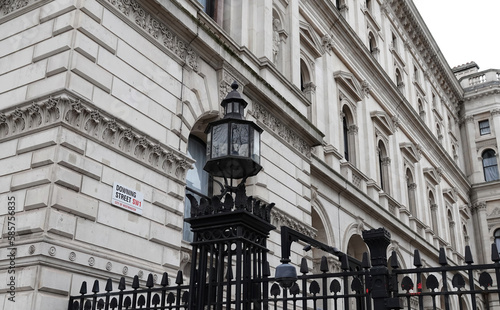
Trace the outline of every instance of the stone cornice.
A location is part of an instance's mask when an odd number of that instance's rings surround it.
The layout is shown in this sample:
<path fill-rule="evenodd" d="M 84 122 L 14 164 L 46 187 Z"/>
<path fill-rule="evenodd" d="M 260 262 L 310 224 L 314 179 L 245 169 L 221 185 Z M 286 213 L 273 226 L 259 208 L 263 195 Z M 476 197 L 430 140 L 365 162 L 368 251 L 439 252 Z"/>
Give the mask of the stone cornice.
<path fill-rule="evenodd" d="M 394 0 L 388 0 L 389 4 L 403 28 L 415 46 L 417 51 L 424 60 L 427 66 L 436 78 L 440 86 L 445 90 L 452 101 L 459 101 L 463 96 L 463 91 L 450 68 L 448 67 L 444 57 L 440 52 L 420 17 L 415 14 L 416 8 L 411 4 L 406 1 Z"/>
<path fill-rule="evenodd" d="M 133 0 L 101 0 L 99 1 L 111 8 L 121 16 L 126 19 L 129 23 L 139 27 L 140 28 L 174 55 L 178 57 L 183 61 L 191 68 L 195 71 L 198 71 L 198 62 L 199 56 L 189 44 L 180 39 L 176 34 L 171 31 L 167 25 L 141 5 L 141 1 Z"/>
<path fill-rule="evenodd" d="M 187 170 L 191 168 L 193 161 L 183 154 L 157 142 L 153 139 L 121 122 L 117 121 L 110 115 L 103 113 L 94 107 L 77 98 L 63 94 L 55 97 L 33 102 L 28 106 L 20 107 L 7 111 L 0 111 L 0 141 L 22 135 L 59 124 L 64 124 L 77 131 L 105 145 L 109 148 L 125 155 L 184 184 Z"/>

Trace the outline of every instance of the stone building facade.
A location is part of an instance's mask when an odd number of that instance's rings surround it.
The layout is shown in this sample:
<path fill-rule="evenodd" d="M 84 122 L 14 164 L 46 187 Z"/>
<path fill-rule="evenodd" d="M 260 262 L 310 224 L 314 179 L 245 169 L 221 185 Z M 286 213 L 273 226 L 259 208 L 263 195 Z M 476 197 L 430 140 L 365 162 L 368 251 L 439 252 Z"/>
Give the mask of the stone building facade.
<path fill-rule="evenodd" d="M 313 1 L 281 0 L 266 1 L 192 0 L 16 0 L 0 2 L 0 277 L 0 303 L 3 309 L 66 309 L 69 295 L 76 295 L 83 280 L 140 276 L 183 270 L 188 278 L 190 261 L 189 228 L 182 222 L 190 207 L 185 202 L 186 191 L 205 196 L 217 192 L 219 186 L 202 172 L 206 125 L 221 116 L 220 103 L 235 80 L 248 105 L 246 118 L 262 126 L 261 161 L 263 172 L 247 181 L 247 193 L 268 203 L 277 203 L 271 218 L 277 229 L 271 233 L 269 245 L 271 267 L 280 263 L 279 226 L 286 225 L 359 258 L 366 249 L 360 231 L 383 226 L 393 234 L 389 251 L 396 251 L 404 267 L 411 267 L 414 248 L 420 250 L 426 266 L 436 263 L 439 247 L 444 247 L 452 263 L 463 263 L 464 245 L 470 245 L 476 255 L 483 258 L 499 224 L 495 180 L 482 180 L 484 149 L 496 151 L 498 89 L 465 85 L 466 80 L 456 78 L 411 0 L 361 0 Z M 297 264 L 304 255 L 315 262 L 324 253 L 293 248 L 292 261 Z M 15 247 L 15 304 L 11 299 L 9 255 Z M 117 205 L 116 190 L 134 194 L 135 205 Z M 474 122 L 490 120 L 491 135 L 482 140 Z M 339 267 L 335 257 L 329 261 L 334 269 Z"/>

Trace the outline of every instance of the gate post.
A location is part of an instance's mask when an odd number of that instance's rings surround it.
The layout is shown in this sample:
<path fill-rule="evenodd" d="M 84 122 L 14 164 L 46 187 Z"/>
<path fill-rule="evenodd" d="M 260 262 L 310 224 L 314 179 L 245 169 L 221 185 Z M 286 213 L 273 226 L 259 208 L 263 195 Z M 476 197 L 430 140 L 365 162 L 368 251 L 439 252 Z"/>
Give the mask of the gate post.
<path fill-rule="evenodd" d="M 374 310 L 400 309 L 399 299 L 391 297 L 389 286 L 390 280 L 389 271 L 387 267 L 387 248 L 391 240 L 391 234 L 384 228 L 379 228 L 377 229 L 365 230 L 362 234 L 365 242 L 370 249 L 371 263 L 372 266 L 370 270 L 371 282 L 370 292 L 373 299 Z"/>

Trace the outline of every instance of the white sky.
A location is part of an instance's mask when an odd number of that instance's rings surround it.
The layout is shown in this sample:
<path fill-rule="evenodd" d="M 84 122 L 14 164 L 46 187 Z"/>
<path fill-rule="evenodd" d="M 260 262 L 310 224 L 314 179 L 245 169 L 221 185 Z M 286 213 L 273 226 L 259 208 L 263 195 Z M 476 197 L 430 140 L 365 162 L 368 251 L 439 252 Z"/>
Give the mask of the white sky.
<path fill-rule="evenodd" d="M 481 70 L 494 69 L 500 69 L 500 0 L 413 0 L 413 1 L 451 68 L 474 60 Z"/>

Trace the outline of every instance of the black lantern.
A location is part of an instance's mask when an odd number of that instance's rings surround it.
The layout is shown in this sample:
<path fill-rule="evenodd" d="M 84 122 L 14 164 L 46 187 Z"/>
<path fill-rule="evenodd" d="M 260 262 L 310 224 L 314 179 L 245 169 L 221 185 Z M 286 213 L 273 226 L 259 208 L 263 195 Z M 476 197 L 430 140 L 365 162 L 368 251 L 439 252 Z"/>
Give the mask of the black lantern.
<path fill-rule="evenodd" d="M 262 129 L 251 121 L 244 120 L 244 110 L 248 103 L 241 96 L 237 89 L 239 85 L 235 82 L 231 85 L 232 90 L 221 103 L 224 110 L 224 117 L 220 120 L 210 123 L 206 131 L 207 135 L 207 161 L 204 169 L 213 176 L 234 179 L 245 179 L 248 177 L 256 175 L 261 169 L 260 160 L 260 136 Z"/>

